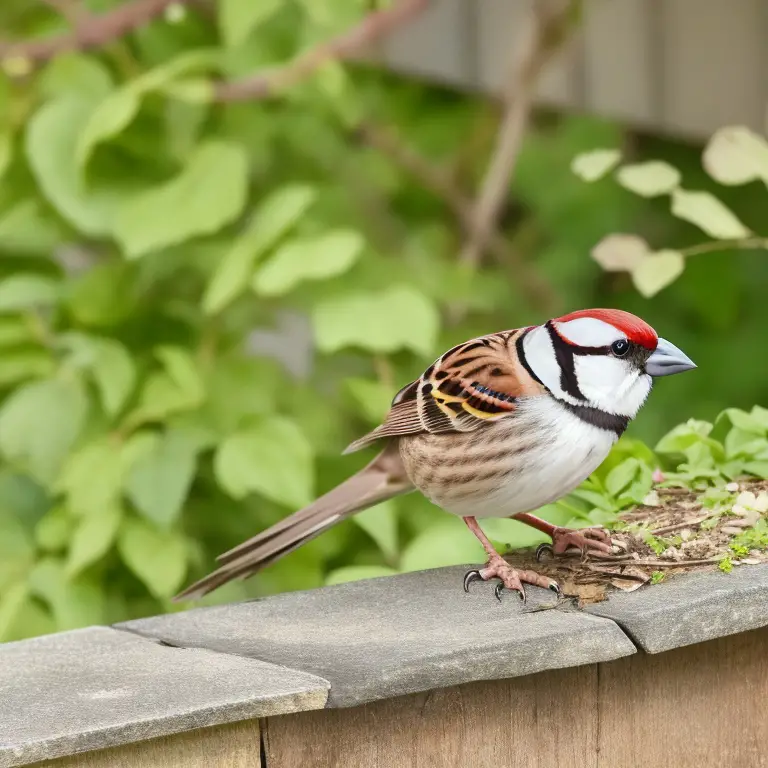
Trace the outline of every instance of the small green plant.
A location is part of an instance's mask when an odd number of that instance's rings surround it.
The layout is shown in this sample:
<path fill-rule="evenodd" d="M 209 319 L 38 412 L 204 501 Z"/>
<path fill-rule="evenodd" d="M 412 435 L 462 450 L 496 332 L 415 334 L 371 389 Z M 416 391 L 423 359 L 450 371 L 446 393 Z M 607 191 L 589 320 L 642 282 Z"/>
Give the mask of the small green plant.
<path fill-rule="evenodd" d="M 730 573 L 733 568 L 733 563 L 731 557 L 726 555 L 719 561 L 718 566 L 719 570 L 725 573 Z"/>
<path fill-rule="evenodd" d="M 728 546 L 737 557 L 746 557 L 749 553 L 749 549 L 747 546 L 731 541 Z"/>
<path fill-rule="evenodd" d="M 653 585 L 660 583 L 664 580 L 666 576 L 665 572 L 661 571 L 654 571 L 651 575 L 650 583 Z"/>
<path fill-rule="evenodd" d="M 742 557 L 748 555 L 750 550 L 761 550 L 768 549 L 768 523 L 765 518 L 760 518 L 754 526 L 735 536 L 730 543 L 731 549 Z"/>

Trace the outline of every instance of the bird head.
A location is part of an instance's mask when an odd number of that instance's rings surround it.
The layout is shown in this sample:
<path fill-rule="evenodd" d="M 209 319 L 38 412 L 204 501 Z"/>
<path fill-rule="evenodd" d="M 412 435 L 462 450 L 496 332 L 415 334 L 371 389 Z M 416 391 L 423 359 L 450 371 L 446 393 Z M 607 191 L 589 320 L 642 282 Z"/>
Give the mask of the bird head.
<path fill-rule="evenodd" d="M 659 336 L 645 321 L 627 312 L 613 309 L 590 309 L 567 314 L 532 329 L 525 337 L 524 346 L 526 359 L 533 372 L 555 397 L 573 405 L 588 405 L 608 413 L 633 418 L 649 394 L 654 377 L 669 375 L 697 367 L 679 348 Z"/>

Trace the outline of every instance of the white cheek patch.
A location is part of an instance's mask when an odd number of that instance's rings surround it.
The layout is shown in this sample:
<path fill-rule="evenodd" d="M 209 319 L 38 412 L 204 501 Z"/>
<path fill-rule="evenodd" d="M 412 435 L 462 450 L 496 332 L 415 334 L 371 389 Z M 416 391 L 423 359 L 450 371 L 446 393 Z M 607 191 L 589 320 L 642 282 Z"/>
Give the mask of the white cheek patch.
<path fill-rule="evenodd" d="M 562 323 L 556 323 L 555 327 L 563 338 L 578 346 L 593 347 L 609 346 L 610 344 L 623 336 L 615 327 L 601 320 L 585 317 Z"/>
<path fill-rule="evenodd" d="M 523 343 L 526 360 L 536 375 L 544 384 L 547 388 L 556 393 L 561 393 L 560 385 L 561 369 L 557 362 L 549 333 L 544 327 L 537 327 L 526 335 Z"/>
<path fill-rule="evenodd" d="M 575 361 L 575 368 L 581 391 L 590 403 L 607 412 L 634 417 L 650 392 L 651 384 L 649 377 L 624 360 L 602 356 L 576 356 Z"/>

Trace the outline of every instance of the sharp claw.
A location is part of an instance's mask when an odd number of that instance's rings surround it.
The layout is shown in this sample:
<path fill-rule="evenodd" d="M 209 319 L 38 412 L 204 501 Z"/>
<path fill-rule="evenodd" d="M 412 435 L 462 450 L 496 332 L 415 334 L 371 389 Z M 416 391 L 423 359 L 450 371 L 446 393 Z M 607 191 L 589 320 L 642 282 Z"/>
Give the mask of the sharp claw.
<path fill-rule="evenodd" d="M 524 586 L 521 583 L 520 594 L 520 598 L 523 604 L 526 604 L 527 600 L 527 598 Z"/>
<path fill-rule="evenodd" d="M 535 558 L 537 562 L 541 562 L 542 555 L 546 552 L 548 552 L 550 556 L 554 557 L 554 550 L 552 545 L 548 543 L 542 543 L 536 548 Z"/>
<path fill-rule="evenodd" d="M 503 583 L 498 583 L 495 588 L 494 592 L 496 597 L 499 602 L 502 602 L 502 593 L 505 587 Z"/>
<path fill-rule="evenodd" d="M 555 592 L 558 597 L 562 597 L 562 591 L 559 585 L 555 582 L 554 582 L 549 585 L 549 589 L 554 592 Z"/>
<path fill-rule="evenodd" d="M 464 591 L 467 593 L 469 592 L 469 587 L 474 580 L 483 580 L 478 570 L 470 570 L 465 574 L 463 582 Z"/>

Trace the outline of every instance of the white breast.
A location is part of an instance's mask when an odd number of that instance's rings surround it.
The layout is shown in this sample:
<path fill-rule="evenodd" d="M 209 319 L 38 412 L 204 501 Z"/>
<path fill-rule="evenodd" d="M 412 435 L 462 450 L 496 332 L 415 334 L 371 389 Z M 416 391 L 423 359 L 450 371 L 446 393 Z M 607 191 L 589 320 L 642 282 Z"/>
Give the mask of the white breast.
<path fill-rule="evenodd" d="M 479 480 L 473 489 L 471 481 L 461 494 L 456 487 L 446 487 L 443 493 L 426 494 L 444 509 L 458 515 L 474 515 L 480 517 L 506 517 L 523 512 L 529 512 L 563 497 L 581 483 L 603 462 L 617 438 L 615 433 L 593 426 L 580 419 L 550 397 L 529 399 L 521 405 L 513 418 L 502 420 L 487 431 L 485 445 L 497 450 L 509 444 L 509 459 L 499 461 L 508 469 L 497 477 Z M 515 450 L 522 445 L 526 446 L 524 450 Z"/>

